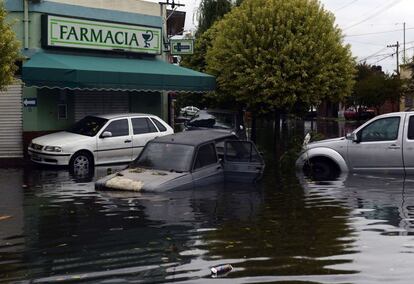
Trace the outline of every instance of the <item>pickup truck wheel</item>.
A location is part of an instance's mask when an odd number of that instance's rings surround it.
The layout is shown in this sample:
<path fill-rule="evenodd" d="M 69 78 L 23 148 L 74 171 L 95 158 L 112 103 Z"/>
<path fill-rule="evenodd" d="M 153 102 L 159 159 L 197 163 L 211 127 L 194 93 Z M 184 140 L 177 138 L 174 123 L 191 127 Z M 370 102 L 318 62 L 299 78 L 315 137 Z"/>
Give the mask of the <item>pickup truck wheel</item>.
<path fill-rule="evenodd" d="M 335 179 L 339 176 L 340 172 L 339 167 L 332 161 L 328 159 L 313 159 L 315 160 L 311 160 L 309 164 L 305 165 L 306 169 L 304 169 L 306 174 L 308 175 L 315 180 L 331 180 Z"/>
<path fill-rule="evenodd" d="M 94 165 L 93 164 L 93 157 L 87 152 L 82 151 L 74 154 L 70 161 L 69 166 L 70 171 L 75 175 L 78 176 L 85 176 L 89 174 L 92 170 Z"/>

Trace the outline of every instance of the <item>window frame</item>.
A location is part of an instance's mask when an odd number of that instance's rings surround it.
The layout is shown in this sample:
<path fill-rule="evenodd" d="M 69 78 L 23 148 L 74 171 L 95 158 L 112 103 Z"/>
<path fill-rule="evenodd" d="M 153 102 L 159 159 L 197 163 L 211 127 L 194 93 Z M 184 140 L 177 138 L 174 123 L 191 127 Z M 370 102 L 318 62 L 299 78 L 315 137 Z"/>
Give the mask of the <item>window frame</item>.
<path fill-rule="evenodd" d="M 373 121 L 360 130 L 358 131 L 357 136 L 358 134 L 358 139 L 360 143 L 381 142 L 386 142 L 393 141 L 397 140 L 400 132 L 401 122 L 401 117 L 399 116 L 388 116 L 390 117 L 385 117 L 377 119 L 374 121 Z M 395 138 L 391 139 L 376 140 L 370 141 L 364 141 L 362 138 L 362 134 L 365 129 L 375 123 L 376 123 L 381 120 L 392 119 L 390 118 L 398 119 L 398 126 L 396 136 Z"/>
<path fill-rule="evenodd" d="M 132 135 L 141 135 L 154 133 L 158 133 L 159 131 L 155 124 L 153 123 L 149 117 L 132 117 L 131 119 Z M 147 128 L 148 132 L 140 133 L 135 133 L 134 123 L 133 120 L 135 119 L 141 119 L 145 121 L 146 121 Z M 150 123 L 153 127 L 155 131 L 150 131 L 150 125 L 149 125 Z"/>
<path fill-rule="evenodd" d="M 126 120 L 127 122 L 128 128 L 127 126 L 128 132 L 128 134 L 126 135 L 120 135 L 114 136 L 112 132 L 111 131 L 112 135 L 111 137 L 106 137 L 105 139 L 111 138 L 122 137 L 126 137 L 131 135 L 131 132 L 129 119 L 124 117 L 124 118 L 115 119 L 113 120 L 109 120 L 107 124 L 104 126 L 102 131 L 99 136 L 101 138 L 102 138 L 102 134 L 106 131 L 108 131 L 107 129 L 110 125 L 111 123 L 123 120 Z"/>
<path fill-rule="evenodd" d="M 216 144 L 215 146 L 215 141 L 210 141 L 212 142 L 203 143 L 203 144 L 196 147 L 196 151 L 195 152 L 193 161 L 191 169 L 191 172 L 196 172 L 211 166 L 214 165 L 218 165 L 216 164 L 220 163 L 217 153 Z M 196 168 L 196 162 L 199 154 L 199 150 L 204 146 L 208 146 L 206 145 L 212 145 L 214 150 L 215 156 L 215 163 L 208 164 L 198 168 Z"/>

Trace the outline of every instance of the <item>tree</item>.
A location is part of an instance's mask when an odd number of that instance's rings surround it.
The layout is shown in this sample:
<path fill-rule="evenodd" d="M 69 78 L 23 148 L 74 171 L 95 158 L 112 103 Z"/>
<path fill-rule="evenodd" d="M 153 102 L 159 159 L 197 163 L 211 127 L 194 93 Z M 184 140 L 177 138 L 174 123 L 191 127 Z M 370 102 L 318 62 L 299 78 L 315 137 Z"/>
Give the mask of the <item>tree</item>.
<path fill-rule="evenodd" d="M 196 34 L 196 37 L 200 36 L 206 31 L 219 19 L 220 19 L 227 13 L 231 10 L 232 6 L 231 1 L 227 0 L 202 0 L 198 9 L 198 26 Z"/>
<path fill-rule="evenodd" d="M 10 24 L 6 23 L 6 12 L 3 5 L 0 2 L 0 89 L 2 90 L 8 85 L 12 83 L 14 78 L 14 75 L 17 69 L 16 62 L 19 58 L 19 44 L 16 39 L 14 33 Z"/>
<path fill-rule="evenodd" d="M 211 48 L 207 49 L 207 72 L 216 76 L 219 94 L 231 97 L 251 110 L 266 112 L 292 108 L 299 104 L 308 106 L 317 105 L 324 99 L 341 100 L 352 92 L 354 72 L 354 60 L 351 54 L 349 46 L 343 46 L 341 31 L 334 24 L 334 16 L 324 9 L 317 0 L 246 0 L 238 7 L 234 8 L 218 22 L 216 28 L 219 32 L 214 37 Z"/>
<path fill-rule="evenodd" d="M 356 83 L 353 90 L 352 95 L 348 100 L 348 104 L 352 105 L 356 108 L 365 107 L 373 107 L 377 109 L 387 101 L 398 102 L 402 91 L 402 84 L 399 77 L 386 74 L 382 71 L 381 67 L 369 65 L 365 63 L 357 65 Z"/>

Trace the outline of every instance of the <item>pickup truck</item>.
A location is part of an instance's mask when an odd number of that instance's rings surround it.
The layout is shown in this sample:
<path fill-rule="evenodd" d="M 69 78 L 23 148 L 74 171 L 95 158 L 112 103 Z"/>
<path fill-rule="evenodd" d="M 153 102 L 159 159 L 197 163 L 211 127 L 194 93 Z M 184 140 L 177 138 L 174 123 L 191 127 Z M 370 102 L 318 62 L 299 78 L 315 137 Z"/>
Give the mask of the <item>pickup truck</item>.
<path fill-rule="evenodd" d="M 352 132 L 347 134 L 345 137 L 323 140 L 311 143 L 304 143 L 304 147 L 299 157 L 296 162 L 296 166 L 316 178 L 321 179 L 335 178 L 342 172 L 366 172 L 392 174 L 410 174 L 414 173 L 414 112 L 394 112 L 374 117 L 365 123 Z"/>

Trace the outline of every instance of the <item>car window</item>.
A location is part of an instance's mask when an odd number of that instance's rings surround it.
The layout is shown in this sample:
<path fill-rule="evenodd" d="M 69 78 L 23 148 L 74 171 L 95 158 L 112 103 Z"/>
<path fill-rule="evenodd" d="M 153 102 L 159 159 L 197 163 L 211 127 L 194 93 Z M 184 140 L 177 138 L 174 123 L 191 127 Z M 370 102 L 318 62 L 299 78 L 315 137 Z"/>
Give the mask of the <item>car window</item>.
<path fill-rule="evenodd" d="M 155 118 L 151 118 L 151 119 L 155 124 L 158 128 L 160 132 L 164 132 L 167 131 L 167 128 L 160 122 L 156 119 Z"/>
<path fill-rule="evenodd" d="M 251 142 L 245 141 L 226 141 L 225 144 L 226 149 L 225 150 L 226 152 L 225 157 L 226 161 L 237 162 L 260 162 L 261 160 L 260 154 L 257 151 Z"/>
<path fill-rule="evenodd" d="M 151 121 L 147 118 L 132 118 L 132 123 L 134 135 L 139 134 L 150 133 L 157 132 L 157 130 Z"/>
<path fill-rule="evenodd" d="M 70 132 L 82 135 L 91 136 L 91 137 L 96 135 L 102 127 L 106 124 L 108 120 L 103 118 L 91 116 L 87 116 L 74 124 L 73 126 L 66 130 Z"/>
<path fill-rule="evenodd" d="M 176 144 L 149 142 L 142 152 L 140 156 L 131 164 L 131 167 L 141 167 L 153 169 L 170 171 L 181 172 L 189 171 L 191 167 L 191 164 L 194 152 L 194 146 Z"/>
<path fill-rule="evenodd" d="M 201 168 L 209 165 L 217 163 L 217 157 L 214 144 L 211 143 L 206 145 L 201 146 L 198 150 L 194 168 L 195 169 Z"/>
<path fill-rule="evenodd" d="M 360 131 L 360 141 L 363 142 L 384 141 L 388 141 L 397 139 L 400 121 L 400 117 L 389 117 L 387 118 L 379 119 L 375 121 L 368 125 Z"/>
<path fill-rule="evenodd" d="M 112 133 L 112 137 L 124 136 L 128 136 L 129 134 L 129 129 L 128 120 L 126 119 L 121 119 L 119 120 L 113 121 L 106 127 L 104 131 L 108 131 Z"/>
<path fill-rule="evenodd" d="M 414 116 L 410 116 L 409 121 L 408 129 L 407 138 L 413 140 L 414 138 Z"/>

